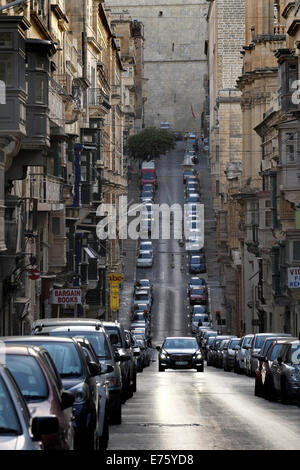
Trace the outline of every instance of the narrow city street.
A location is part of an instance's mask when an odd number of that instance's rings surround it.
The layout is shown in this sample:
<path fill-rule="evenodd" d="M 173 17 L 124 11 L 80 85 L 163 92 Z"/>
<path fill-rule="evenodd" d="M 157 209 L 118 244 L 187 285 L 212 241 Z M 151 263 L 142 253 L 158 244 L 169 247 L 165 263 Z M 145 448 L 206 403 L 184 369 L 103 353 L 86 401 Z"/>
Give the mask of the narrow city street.
<path fill-rule="evenodd" d="M 300 425 L 300 409 L 294 405 L 288 406 L 277 403 L 271 403 L 254 396 L 254 379 L 226 372 L 205 366 L 203 374 L 187 370 L 158 372 L 157 360 L 137 376 L 137 393 L 123 406 L 123 420 L 120 426 L 111 426 L 109 450 L 141 450 L 146 449 L 173 450 L 180 449 L 184 450 L 283 449 L 300 449 L 299 437 Z M 187 256 L 176 240 L 154 240 L 154 263 L 152 268 L 136 269 L 135 275 L 137 279 L 148 278 L 153 283 L 154 301 L 152 309 L 152 346 L 161 345 L 166 336 L 187 336 L 191 334 L 187 296 L 187 285 L 189 277 L 187 266 Z M 211 312 L 222 308 L 222 290 L 219 285 L 216 258 L 214 221 L 210 203 L 211 195 L 209 176 L 206 157 L 202 157 L 198 166 L 200 178 L 201 198 L 205 206 L 205 246 L 207 262 L 207 273 L 202 275 L 206 280 L 210 290 Z M 182 183 L 184 143 L 179 141 L 174 150 L 161 158 L 157 165 L 159 185 L 154 202 L 172 204 L 176 203 L 184 204 L 184 187 Z M 128 316 L 130 309 L 126 311 Z"/>

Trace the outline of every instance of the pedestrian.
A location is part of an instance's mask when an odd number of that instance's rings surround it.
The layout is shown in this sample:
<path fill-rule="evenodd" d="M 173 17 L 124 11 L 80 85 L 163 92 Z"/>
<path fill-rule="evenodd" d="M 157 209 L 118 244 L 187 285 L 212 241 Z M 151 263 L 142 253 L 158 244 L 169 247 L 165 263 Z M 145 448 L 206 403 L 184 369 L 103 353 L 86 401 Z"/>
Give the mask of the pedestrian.
<path fill-rule="evenodd" d="M 152 362 L 155 362 L 154 355 L 154 351 L 152 347 L 152 343 L 151 338 L 150 336 L 147 340 L 147 346 L 149 350 L 151 356 Z"/>

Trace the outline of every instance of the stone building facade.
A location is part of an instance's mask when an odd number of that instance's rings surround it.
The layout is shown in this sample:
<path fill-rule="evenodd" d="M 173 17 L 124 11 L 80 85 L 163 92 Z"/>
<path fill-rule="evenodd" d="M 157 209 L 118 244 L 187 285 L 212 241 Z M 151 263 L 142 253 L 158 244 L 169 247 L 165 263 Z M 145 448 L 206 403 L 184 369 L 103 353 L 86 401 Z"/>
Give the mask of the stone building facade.
<path fill-rule="evenodd" d="M 236 81 L 242 71 L 242 59 L 240 53 L 245 40 L 245 3 L 240 0 L 210 0 L 207 18 L 209 35 L 207 44 L 209 92 L 209 162 L 211 173 L 213 203 L 216 215 L 218 239 L 218 258 L 222 283 L 225 287 L 226 311 L 221 313 L 226 319 L 228 331 L 239 332 L 241 321 L 239 317 L 242 287 L 240 281 L 240 274 L 241 264 L 239 248 L 239 242 L 237 238 L 238 213 L 236 200 L 232 199 L 232 194 L 239 190 L 240 184 L 242 157 L 242 116 L 240 103 L 241 97 L 240 91 L 236 87 Z"/>
<path fill-rule="evenodd" d="M 203 86 L 203 78 L 206 72 L 206 59 L 204 48 L 207 31 L 206 15 L 208 6 L 205 0 L 176 0 L 142 0 L 135 2 L 124 0 L 107 0 L 106 4 L 112 11 L 122 13 L 129 13 L 133 20 L 137 19 L 144 24 L 144 36 L 145 40 L 144 55 L 145 78 L 147 79 L 148 98 L 145 104 L 145 126 L 159 126 L 161 121 L 168 121 L 173 129 L 178 132 L 191 131 L 200 132 L 201 120 L 201 115 L 205 98 Z M 192 106 L 196 119 L 193 118 L 191 107 Z"/>

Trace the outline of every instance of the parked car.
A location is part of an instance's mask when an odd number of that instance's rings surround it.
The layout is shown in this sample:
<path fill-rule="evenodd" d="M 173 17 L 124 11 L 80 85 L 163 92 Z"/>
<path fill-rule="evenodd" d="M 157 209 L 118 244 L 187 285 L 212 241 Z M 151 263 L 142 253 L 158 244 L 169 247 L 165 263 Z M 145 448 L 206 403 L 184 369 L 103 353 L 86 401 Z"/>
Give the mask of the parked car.
<path fill-rule="evenodd" d="M 221 341 L 226 339 L 230 339 L 237 336 L 227 335 L 218 335 L 214 337 L 214 339 L 207 352 L 207 365 L 210 366 L 215 365 L 216 363 L 217 351 L 219 344 L 220 346 Z"/>
<path fill-rule="evenodd" d="M 136 389 L 136 361 L 131 345 L 127 339 L 124 330 L 123 326 L 118 322 L 101 322 L 110 338 L 112 345 L 120 359 L 122 377 L 123 391 L 122 389 L 123 403 L 127 399 L 131 397 L 133 393 Z"/>
<path fill-rule="evenodd" d="M 299 339 L 289 339 L 287 340 L 280 340 L 272 348 L 278 347 L 277 357 L 273 361 L 266 379 L 266 397 L 270 400 L 275 400 L 280 397 L 281 402 L 285 404 L 295 401 L 299 402 L 299 391 L 300 369 L 300 343 Z"/>
<path fill-rule="evenodd" d="M 138 373 L 143 372 L 144 364 L 144 360 L 143 353 L 137 340 L 135 336 L 133 335 L 132 334 L 133 342 L 133 346 L 132 346 L 134 354 L 136 358 L 137 367 L 137 371 Z"/>
<path fill-rule="evenodd" d="M 140 244 L 140 248 L 139 246 L 140 251 L 150 251 L 152 254 L 153 256 L 153 246 L 152 241 L 141 241 Z"/>
<path fill-rule="evenodd" d="M 191 308 L 191 313 L 192 317 L 196 314 L 204 314 L 208 315 L 207 310 L 207 306 L 205 305 L 200 305 L 194 304 Z M 206 321 L 209 322 L 209 319 Z M 205 326 L 207 326 L 206 324 Z"/>
<path fill-rule="evenodd" d="M 99 445 L 99 437 L 98 433 L 99 425 L 98 421 L 99 413 L 98 409 L 99 405 L 99 400 L 95 376 L 99 374 L 99 365 L 97 364 L 98 368 L 89 369 L 83 350 L 74 338 L 42 336 L 32 336 L 8 337 L 1 339 L 6 343 L 13 343 L 20 346 L 22 345 L 41 346 L 47 350 L 51 357 L 61 378 L 64 389 L 72 392 L 75 397 L 73 405 L 73 411 L 75 419 L 73 420 L 74 432 L 74 449 L 97 449 Z"/>
<path fill-rule="evenodd" d="M 153 201 L 154 197 L 154 191 L 152 191 L 146 190 L 148 191 L 142 190 L 140 194 L 140 201 L 142 202 L 146 202 L 145 200 Z"/>
<path fill-rule="evenodd" d="M 258 366 L 258 355 L 264 341 L 267 337 L 285 336 L 287 335 L 282 333 L 257 333 L 252 337 L 250 344 L 245 347 L 248 352 L 246 355 L 246 365 L 245 370 L 247 375 L 251 376 L 255 376 L 255 371 Z"/>
<path fill-rule="evenodd" d="M 99 436 L 99 450 L 106 450 L 108 445 L 109 437 L 109 396 L 108 381 L 105 375 L 100 366 L 100 371 L 101 375 L 95 376 L 97 384 L 98 393 L 99 397 L 99 428 L 98 432 Z M 80 337 L 74 336 L 75 340 L 79 343 L 85 355 L 88 365 L 89 369 L 93 370 L 94 364 L 98 364 L 98 358 L 90 341 L 85 337 Z M 112 365 L 108 367 L 112 369 Z"/>
<path fill-rule="evenodd" d="M 216 335 L 212 335 L 206 338 L 204 342 L 202 342 L 201 348 L 203 355 L 204 359 L 207 360 L 207 354 L 210 346 L 213 342 L 215 337 L 217 334 L 216 332 Z M 208 334 L 208 331 L 207 332 Z"/>
<path fill-rule="evenodd" d="M 268 362 L 267 372 L 269 371 L 270 367 L 270 361 L 266 361 L 267 354 L 270 348 L 279 341 L 287 338 L 285 338 L 281 336 L 279 337 L 272 337 L 266 338 L 263 344 L 259 353 L 258 360 L 258 366 L 255 372 L 255 385 L 254 394 L 257 396 L 262 396 L 264 395 L 263 390 L 262 375 L 262 371 L 264 368 L 264 374 L 266 371 L 266 367 L 264 367 L 265 362 Z"/>
<path fill-rule="evenodd" d="M 31 413 L 13 376 L 6 365 L 0 363 L 0 450 L 43 450 L 42 438 L 45 440 L 47 436 L 59 433 L 59 423 L 57 417 L 53 415 L 41 415 L 32 417 Z"/>
<path fill-rule="evenodd" d="M 223 367 L 224 371 L 230 371 L 234 368 L 236 347 L 241 345 L 242 339 L 240 338 L 232 338 L 228 343 L 227 347 L 224 351 L 223 356 Z"/>
<path fill-rule="evenodd" d="M 192 180 L 195 175 L 198 182 L 198 178 L 197 178 L 195 170 L 185 170 L 183 174 L 183 184 L 186 184 L 187 182 L 188 177 L 193 177 L 191 178 Z"/>
<path fill-rule="evenodd" d="M 215 361 L 214 365 L 218 368 L 223 368 L 223 358 L 226 350 L 227 350 L 230 339 L 223 339 L 219 344 L 216 349 Z"/>
<path fill-rule="evenodd" d="M 175 369 L 195 369 L 199 372 L 203 372 L 204 369 L 203 358 L 199 345 L 196 339 L 192 337 L 166 337 L 161 347 L 157 346 L 156 348 L 159 352 L 159 363 L 158 370 L 161 372 L 168 368 Z"/>
<path fill-rule="evenodd" d="M 195 313 L 192 317 L 192 321 L 191 325 L 192 333 L 197 333 L 200 326 L 209 327 L 210 327 L 210 324 L 209 319 L 207 314 L 203 313 Z"/>
<path fill-rule="evenodd" d="M 150 288 L 152 292 L 153 290 L 153 286 L 149 279 L 140 279 L 136 281 L 134 286 L 135 290 L 137 288 Z"/>
<path fill-rule="evenodd" d="M 136 306 L 137 306 L 142 303 L 148 305 L 149 309 L 150 310 L 152 302 L 152 298 L 150 289 L 146 290 L 140 289 L 142 290 L 136 290 L 134 293 L 132 307 L 132 311 L 136 310 Z"/>
<path fill-rule="evenodd" d="M 186 199 L 187 203 L 200 203 L 200 194 L 195 192 L 196 193 L 189 193 Z"/>
<path fill-rule="evenodd" d="M 141 352 L 143 356 L 143 366 L 144 368 L 150 366 L 151 358 L 151 357 L 147 344 L 146 340 L 139 337 L 139 335 L 134 335 L 134 337 L 136 340 L 140 348 Z"/>
<path fill-rule="evenodd" d="M 238 348 L 236 350 L 235 359 L 234 372 L 240 374 L 244 373 L 246 364 L 246 356 L 248 352 L 246 348 L 247 345 L 249 345 L 254 335 L 253 334 L 249 334 L 242 337 L 242 341 Z"/>
<path fill-rule="evenodd" d="M 188 290 L 187 292 L 189 293 L 189 292 L 193 287 L 206 286 L 206 281 L 202 278 L 200 278 L 196 276 L 192 277 L 191 277 L 189 281 Z"/>
<path fill-rule="evenodd" d="M 149 251 L 139 251 L 137 258 L 137 267 L 141 267 L 144 268 L 148 267 L 152 267 L 153 263 L 153 254 Z"/>
<path fill-rule="evenodd" d="M 105 330 L 99 320 L 84 318 L 66 318 L 62 317 L 58 319 L 45 319 L 36 321 L 33 325 L 33 333 L 37 334 L 46 334 L 57 337 L 62 336 L 69 337 L 78 336 L 86 338 L 91 344 L 97 357 L 98 362 L 101 366 L 101 370 L 105 376 L 109 393 L 109 420 L 111 423 L 120 424 L 122 417 L 121 405 L 122 397 L 122 379 L 119 358 L 115 359 L 113 349 Z M 100 393 L 106 393 L 106 391 L 100 389 Z M 100 377 L 101 387 L 103 387 L 102 379 Z M 101 429 L 102 423 L 99 424 Z"/>
<path fill-rule="evenodd" d="M 190 305 L 194 305 L 197 304 L 202 305 L 206 305 L 207 303 L 207 292 L 205 287 L 193 287 L 190 291 L 189 295 L 189 299 Z"/>
<path fill-rule="evenodd" d="M 42 436 L 42 442 L 45 450 L 73 450 L 74 446 L 74 431 L 72 425 L 73 416 L 72 407 L 75 398 L 73 394 L 63 389 L 62 383 L 58 373 L 53 363 L 46 350 L 42 348 L 10 343 L 5 346 L 5 363 L 13 376 L 19 387 L 31 413 L 32 417 L 52 415 L 56 416 L 59 424 L 57 432 L 51 435 Z"/>

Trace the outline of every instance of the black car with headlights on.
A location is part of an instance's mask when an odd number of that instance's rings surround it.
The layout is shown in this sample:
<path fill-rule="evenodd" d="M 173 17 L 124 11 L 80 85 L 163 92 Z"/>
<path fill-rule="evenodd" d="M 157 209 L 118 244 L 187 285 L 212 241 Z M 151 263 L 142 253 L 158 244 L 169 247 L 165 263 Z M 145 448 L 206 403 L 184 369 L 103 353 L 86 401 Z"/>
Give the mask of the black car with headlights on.
<path fill-rule="evenodd" d="M 193 337 L 166 337 L 161 347 L 157 346 L 156 348 L 159 352 L 158 363 L 158 370 L 161 372 L 168 368 L 173 369 L 195 369 L 199 372 L 203 372 L 204 368 L 203 357 L 197 340 Z"/>
<path fill-rule="evenodd" d="M 87 363 L 83 350 L 76 340 L 72 338 L 63 337 L 37 336 L 6 337 L 3 342 L 7 343 L 24 344 L 28 345 L 41 346 L 47 350 L 51 357 L 61 378 L 64 389 L 72 392 L 75 398 L 73 405 L 74 421 L 73 419 L 74 435 L 74 448 L 80 450 L 84 449 L 97 450 L 99 447 L 99 439 L 98 432 L 99 424 L 98 420 L 99 414 L 99 401 L 96 378 L 101 372 L 100 365 L 95 363 Z"/>

